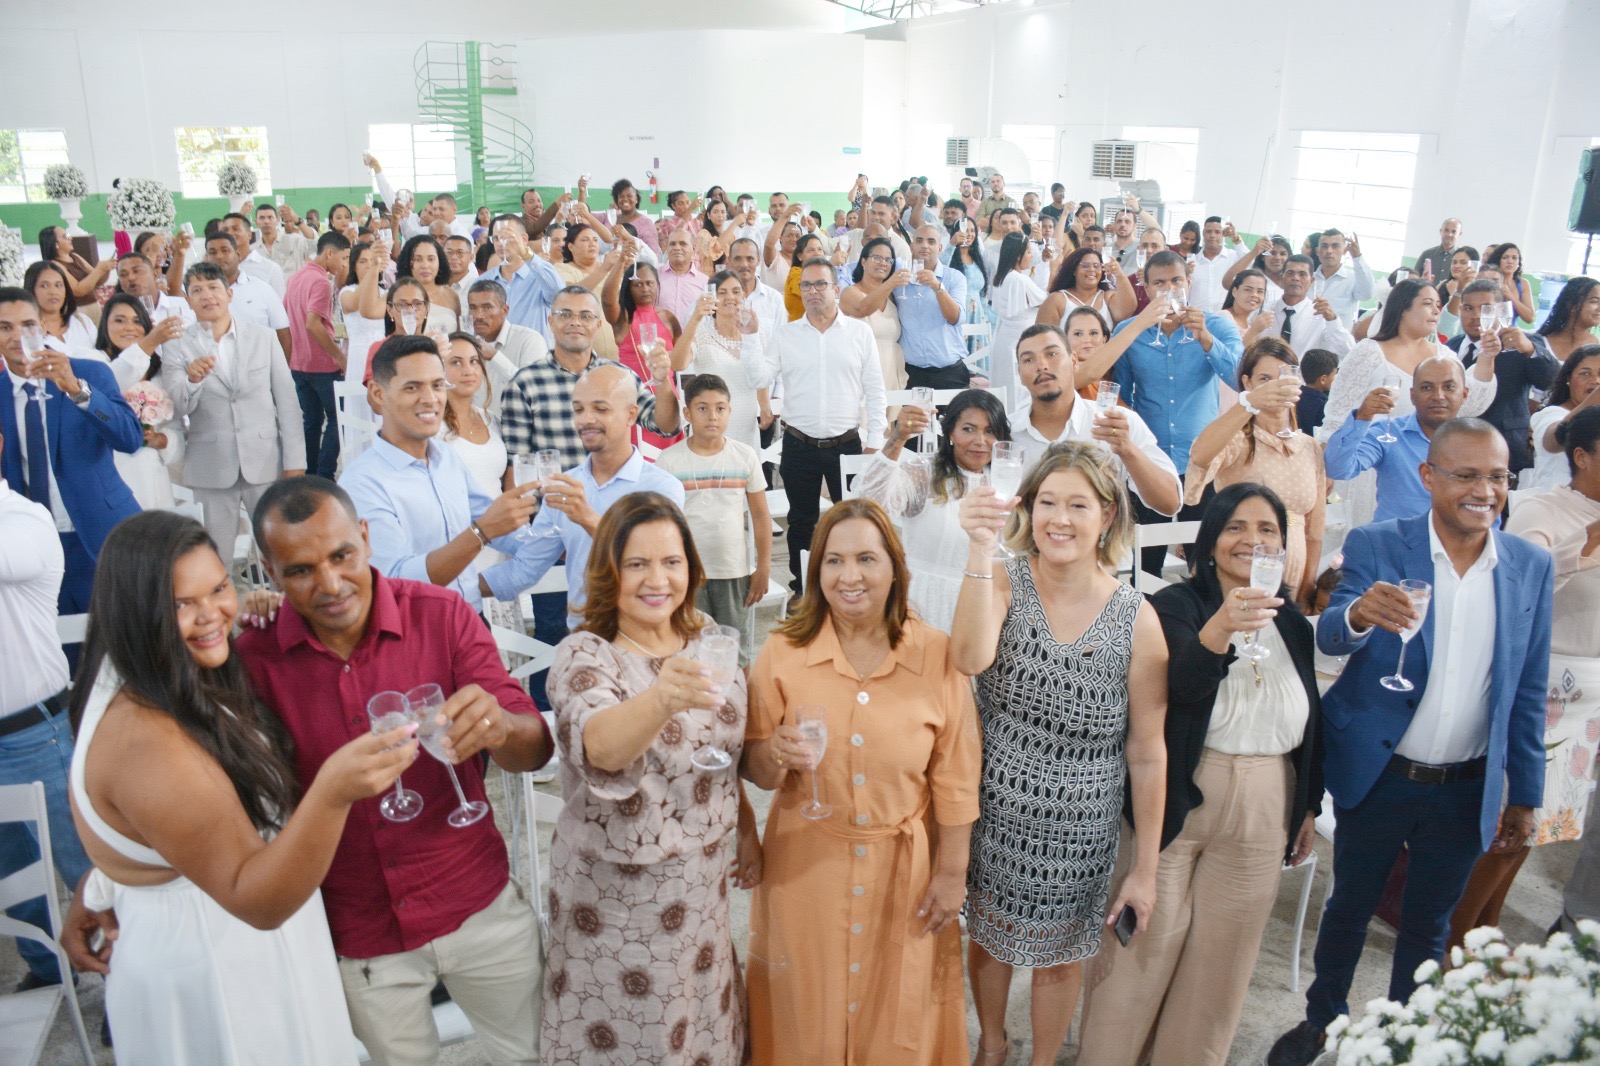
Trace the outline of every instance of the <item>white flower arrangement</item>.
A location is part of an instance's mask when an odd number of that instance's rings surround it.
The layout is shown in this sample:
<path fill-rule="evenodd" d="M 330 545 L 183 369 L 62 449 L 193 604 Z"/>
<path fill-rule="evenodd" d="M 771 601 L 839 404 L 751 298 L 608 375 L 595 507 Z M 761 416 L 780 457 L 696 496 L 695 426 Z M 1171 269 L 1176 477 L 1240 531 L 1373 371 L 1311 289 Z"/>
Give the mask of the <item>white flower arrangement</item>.
<path fill-rule="evenodd" d="M 236 160 L 228 160 L 217 171 L 217 186 L 219 194 L 228 197 L 253 195 L 257 188 L 257 175 L 252 167 Z"/>
<path fill-rule="evenodd" d="M 0 222 L 0 286 L 19 287 L 23 284 L 24 270 L 24 245 L 21 237 L 17 231 Z"/>
<path fill-rule="evenodd" d="M 1539 1066 L 1600 1061 L 1600 922 L 1579 921 L 1577 937 L 1555 932 L 1545 944 L 1523 944 L 1511 950 L 1499 929 L 1479 928 L 1465 935 L 1465 949 L 1453 948 L 1449 973 L 1430 960 L 1416 970 L 1419 986 L 1405 1006 L 1382 998 L 1368 1002 L 1364 1018 L 1341 1017 L 1328 1026 L 1330 1045 L 1337 1050 L 1337 1066 L 1374 1066 L 1407 1063 L 1416 1066 Z"/>
<path fill-rule="evenodd" d="M 46 196 L 53 200 L 68 199 L 80 199 L 88 195 L 88 188 L 85 176 L 81 169 L 69 163 L 51 165 L 44 171 L 43 182 Z"/>
<path fill-rule="evenodd" d="M 115 229 L 128 232 L 168 230 L 174 222 L 176 211 L 172 195 L 164 184 L 154 178 L 117 179 L 107 201 L 107 213 Z"/>

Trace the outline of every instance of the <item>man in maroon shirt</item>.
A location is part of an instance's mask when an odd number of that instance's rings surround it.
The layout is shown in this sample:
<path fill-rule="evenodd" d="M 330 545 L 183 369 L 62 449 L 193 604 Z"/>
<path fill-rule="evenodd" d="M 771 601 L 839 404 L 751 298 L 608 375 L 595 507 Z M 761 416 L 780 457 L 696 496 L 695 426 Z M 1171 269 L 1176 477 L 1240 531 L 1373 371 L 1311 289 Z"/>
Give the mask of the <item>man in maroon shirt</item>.
<path fill-rule="evenodd" d="M 343 235 L 330 232 L 318 238 L 315 256 L 288 279 L 284 300 L 291 335 L 290 366 L 303 416 L 308 472 L 330 479 L 335 476 L 339 454 L 338 425 L 334 383 L 341 378 L 348 360 L 342 346 L 342 321 L 335 327 L 335 293 L 345 282 L 348 270 L 350 243 Z"/>
<path fill-rule="evenodd" d="M 305 476 L 275 483 L 254 512 L 254 532 L 268 570 L 287 598 L 273 625 L 241 634 L 236 644 L 260 697 L 281 717 L 293 739 L 300 781 L 310 783 L 325 758 L 350 739 L 369 731 L 366 703 L 374 694 L 437 682 L 448 696 L 441 714 L 453 721 L 447 737 L 466 798 L 486 802 L 483 752 L 510 773 L 543 766 L 552 753 L 551 738 L 532 702 L 503 667 L 489 632 L 457 593 L 426 584 L 385 578 L 370 566 L 366 528 L 344 490 L 322 478 Z M 432 1064 L 439 1055 L 429 993 L 441 978 L 498 1063 L 537 1063 L 542 974 L 535 911 L 510 874 L 505 844 L 492 817 L 455 829 L 445 819 L 459 804 L 444 767 L 434 758 L 419 758 L 403 775 L 404 786 L 423 795 L 423 811 L 411 822 L 387 822 L 375 799 L 354 805 L 321 890 L 355 1032 L 380 1066 Z"/>

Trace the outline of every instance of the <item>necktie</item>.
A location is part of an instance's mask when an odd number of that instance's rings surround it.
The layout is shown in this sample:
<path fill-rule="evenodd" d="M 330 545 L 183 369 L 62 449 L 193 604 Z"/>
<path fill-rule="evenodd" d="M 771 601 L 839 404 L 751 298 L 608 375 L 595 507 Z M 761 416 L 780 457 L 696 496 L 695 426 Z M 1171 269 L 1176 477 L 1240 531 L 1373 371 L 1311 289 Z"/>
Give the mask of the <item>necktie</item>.
<path fill-rule="evenodd" d="M 1292 337 L 1292 317 L 1295 312 L 1295 308 L 1284 307 L 1284 320 L 1281 332 L 1281 336 L 1284 341 L 1290 341 Z"/>
<path fill-rule="evenodd" d="M 25 438 L 27 450 L 27 464 L 28 498 L 48 509 L 51 505 L 49 486 L 49 462 L 48 447 L 43 418 L 43 404 L 37 399 L 44 386 L 29 382 L 23 386 L 29 398 L 24 405 Z"/>

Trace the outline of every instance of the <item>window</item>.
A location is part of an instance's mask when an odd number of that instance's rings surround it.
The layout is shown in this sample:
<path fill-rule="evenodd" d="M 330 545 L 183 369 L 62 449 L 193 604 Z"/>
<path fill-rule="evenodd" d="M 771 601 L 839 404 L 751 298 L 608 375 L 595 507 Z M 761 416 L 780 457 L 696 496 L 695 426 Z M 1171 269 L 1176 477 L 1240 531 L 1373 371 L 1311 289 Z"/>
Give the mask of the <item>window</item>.
<path fill-rule="evenodd" d="M 1042 185 L 1047 189 L 1055 179 L 1056 163 L 1056 140 L 1057 132 L 1055 126 L 1016 124 L 1006 124 L 1001 126 L 1001 137 L 1015 144 L 1022 149 L 1029 163 L 1030 174 L 1027 182 L 1020 182 L 1020 176 L 1008 176 L 1015 182 Z"/>
<path fill-rule="evenodd" d="M 1419 135 L 1312 131 L 1300 131 L 1289 238 L 1297 248 L 1301 239 L 1313 230 L 1336 228 L 1359 236 L 1364 257 L 1375 264 L 1398 264 L 1403 254 L 1419 140 Z"/>
<path fill-rule="evenodd" d="M 43 172 L 48 166 L 68 162 L 65 134 L 63 130 L 18 130 L 0 129 L 0 203 L 43 202 L 47 200 L 43 185 Z"/>
<path fill-rule="evenodd" d="M 257 195 L 272 193 L 266 127 L 178 127 L 176 131 L 181 193 L 186 197 L 215 197 L 219 195 L 216 184 L 218 171 L 225 161 L 238 161 L 251 166 L 257 174 Z"/>
<path fill-rule="evenodd" d="M 406 188 L 414 191 L 455 192 L 458 186 L 454 132 L 448 125 L 394 123 L 396 124 L 369 124 L 369 144 L 371 153 L 377 158 L 394 189 Z"/>
<path fill-rule="evenodd" d="M 1166 204 L 1193 201 L 1197 166 L 1199 129 L 1191 127 L 1159 127 L 1123 126 L 1121 136 L 1125 140 L 1145 143 L 1145 176 L 1159 184 L 1162 199 Z"/>

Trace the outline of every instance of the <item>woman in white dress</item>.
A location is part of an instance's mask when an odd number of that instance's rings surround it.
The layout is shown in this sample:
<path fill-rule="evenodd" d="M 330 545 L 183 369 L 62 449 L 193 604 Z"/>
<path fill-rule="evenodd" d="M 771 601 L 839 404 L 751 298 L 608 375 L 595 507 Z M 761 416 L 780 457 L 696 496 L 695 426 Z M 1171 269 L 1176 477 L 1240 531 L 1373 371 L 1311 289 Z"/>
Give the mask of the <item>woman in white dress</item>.
<path fill-rule="evenodd" d="M 896 289 L 911 282 L 912 274 L 908 264 L 896 262 L 893 245 L 886 237 L 867 240 L 853 272 L 853 282 L 840 292 L 839 310 L 847 316 L 865 321 L 873 331 L 886 391 L 904 390 L 908 381 L 903 354 L 899 342 L 901 326 L 893 296 Z"/>
<path fill-rule="evenodd" d="M 1002 240 L 989 293 L 990 302 L 1000 319 L 990 349 L 990 383 L 1005 388 L 1008 403 L 1015 405 L 1022 401 L 1023 395 L 1016 369 L 1016 346 L 1024 329 L 1035 323 L 1038 308 L 1047 300 L 1047 294 L 1029 276 L 1032 259 L 1032 246 L 1025 235 L 1013 232 Z"/>
<path fill-rule="evenodd" d="M 396 262 L 397 278 L 413 277 L 426 288 L 430 303 L 427 320 L 427 331 L 454 332 L 459 328 L 460 298 L 450 283 L 449 267 L 442 247 L 437 239 L 425 234 L 420 234 L 405 241 Z"/>
<path fill-rule="evenodd" d="M 70 711 L 77 739 L 71 770 L 73 809 L 85 848 L 94 864 L 73 904 L 73 929 L 116 928 L 115 948 L 92 956 L 74 941 L 73 963 L 106 974 L 106 1004 L 119 1062 L 204 1066 L 350 1063 L 353 1046 L 345 999 L 318 886 L 332 860 L 352 804 L 383 792 L 416 757 L 415 725 L 360 737 L 336 751 L 300 796 L 288 738 L 280 721 L 258 701 L 229 636 L 240 606 L 227 570 L 200 522 L 168 512 L 150 510 L 114 528 L 100 554 L 82 668 L 73 691 Z"/>
<path fill-rule="evenodd" d="M 1393 418 L 1405 416 L 1415 409 L 1410 397 L 1413 371 L 1425 360 L 1437 356 L 1457 358 L 1456 354 L 1438 340 L 1437 328 L 1441 309 L 1437 288 L 1422 279 L 1408 278 L 1398 282 L 1386 299 L 1383 317 L 1374 336 L 1360 342 L 1341 359 L 1317 438 L 1325 440 L 1345 422 L 1374 388 L 1389 388 L 1394 400 Z M 1468 394 L 1460 413 L 1461 417 L 1479 416 L 1493 401 L 1497 388 L 1492 359 L 1479 359 L 1466 374 Z M 1375 475 L 1370 471 L 1351 481 L 1339 483 L 1339 492 L 1348 502 L 1348 529 L 1371 521 L 1375 508 Z"/>
<path fill-rule="evenodd" d="M 346 380 L 359 382 L 365 379 L 368 355 L 374 344 L 385 337 L 385 295 L 382 285 L 382 276 L 389 259 L 386 248 L 380 242 L 363 240 L 351 249 L 349 272 L 345 286 L 340 290 L 339 299 L 348 338 Z"/>
<path fill-rule="evenodd" d="M 102 310 L 100 325 L 92 341 L 94 356 L 106 358 L 123 394 L 141 382 L 157 393 L 163 392 L 158 382 L 160 367 L 159 346 L 182 335 L 184 322 L 177 316 L 169 316 L 154 326 L 139 298 L 120 292 L 109 299 Z M 134 453 L 113 452 L 115 466 L 142 509 L 171 508 L 175 503 L 169 468 L 181 462 L 184 450 L 183 419 L 175 414 L 160 425 L 144 426 L 144 446 Z"/>
<path fill-rule="evenodd" d="M 508 451 L 499 431 L 497 418 L 487 409 L 487 395 L 482 342 L 471 333 L 455 332 L 449 336 L 449 346 L 443 355 L 447 379 L 452 387 L 448 396 L 441 439 L 451 446 L 466 465 L 479 489 L 492 498 L 511 488 L 513 483 L 508 466 Z M 517 604 L 484 596 L 483 611 L 495 624 L 521 631 L 522 625 Z M 505 560 L 506 556 L 492 548 L 483 547 L 474 563 L 480 572 Z"/>
<path fill-rule="evenodd" d="M 1600 398 L 1600 345 L 1590 344 L 1576 349 L 1567 357 L 1547 393 L 1545 406 L 1533 414 L 1530 420 L 1534 459 L 1532 471 L 1524 472 L 1519 481 L 1519 487 L 1543 492 L 1567 483 L 1571 473 L 1566 450 L 1557 439 L 1556 428 L 1564 422 L 1569 422 L 1578 411 L 1593 407 Z"/>
<path fill-rule="evenodd" d="M 1080 248 L 1067 256 L 1049 283 L 1049 295 L 1036 314 L 1036 322 L 1064 327 L 1067 316 L 1078 307 L 1092 308 L 1113 325 L 1136 313 L 1137 301 L 1132 284 L 1122 272 L 1119 261 L 1114 255 L 1108 262 L 1094 248 Z"/>
<path fill-rule="evenodd" d="M 968 539 L 959 522 L 959 503 L 966 486 L 966 474 L 981 474 L 989 464 L 994 442 L 1012 440 L 1007 414 L 998 398 L 985 390 L 970 389 L 957 394 L 943 409 L 940 440 L 932 457 L 903 451 L 904 445 L 929 427 L 929 413 L 911 405 L 902 406 L 881 452 L 872 457 L 857 483 L 859 495 L 879 503 L 901 528 L 911 579 L 909 594 L 913 608 L 924 622 L 948 634 L 962 583 L 963 546 Z"/>
<path fill-rule="evenodd" d="M 744 305 L 744 291 L 738 276 L 729 271 L 720 271 L 710 279 L 717 289 L 716 299 L 702 293 L 672 350 L 673 370 L 690 374 L 715 374 L 723 379 L 729 390 L 730 414 L 726 437 L 760 452 L 760 401 L 757 390 L 748 384 L 749 375 L 759 368 L 762 345 L 759 329 L 763 326 L 754 310 Z"/>
<path fill-rule="evenodd" d="M 24 288 L 33 296 L 38 305 L 40 324 L 45 333 L 62 343 L 62 350 L 77 356 L 94 345 L 96 326 L 87 315 L 77 310 L 77 301 L 72 291 L 71 280 L 66 270 L 56 263 L 41 261 L 29 266 L 24 277 Z"/>

